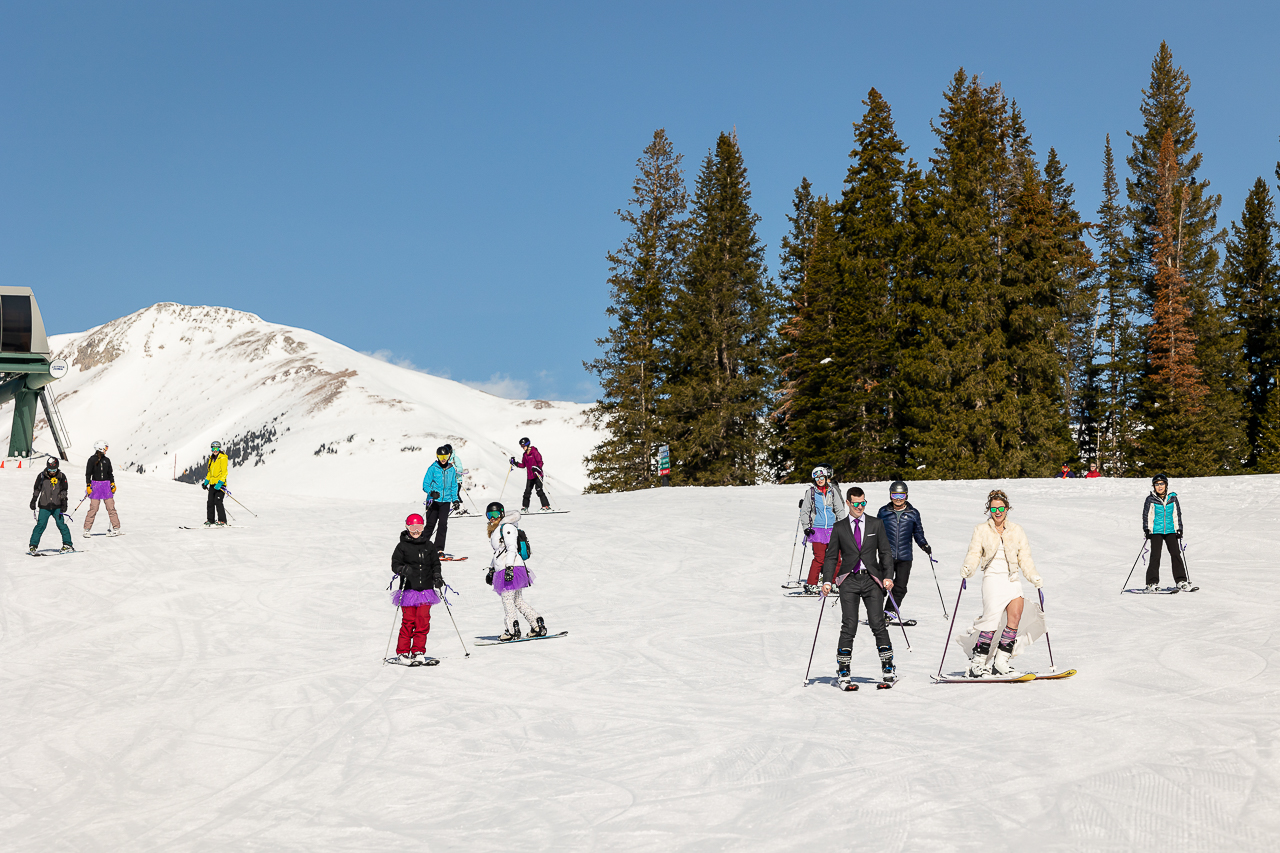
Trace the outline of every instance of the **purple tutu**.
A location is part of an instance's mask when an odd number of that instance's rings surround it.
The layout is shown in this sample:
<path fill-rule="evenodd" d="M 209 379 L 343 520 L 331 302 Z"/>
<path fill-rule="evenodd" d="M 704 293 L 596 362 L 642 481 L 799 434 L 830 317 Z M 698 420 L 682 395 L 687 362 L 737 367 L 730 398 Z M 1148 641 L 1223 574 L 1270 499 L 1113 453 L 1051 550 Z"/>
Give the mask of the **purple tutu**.
<path fill-rule="evenodd" d="M 813 534 L 806 539 L 810 544 L 815 542 L 825 544 L 829 544 L 832 533 L 832 528 L 815 528 Z"/>
<path fill-rule="evenodd" d="M 494 574 L 493 581 L 493 592 L 500 594 L 509 590 L 518 590 L 531 586 L 533 579 L 532 573 L 523 565 L 513 566 L 513 579 L 509 584 L 505 579 L 505 569 L 497 569 Z"/>
<path fill-rule="evenodd" d="M 441 603 L 441 597 L 433 590 L 416 590 L 407 589 L 392 591 L 392 601 L 394 605 L 402 607 L 424 605 L 436 605 Z"/>
<path fill-rule="evenodd" d="M 114 495 L 111 489 L 111 481 L 92 481 L 89 496 L 90 500 L 102 500 L 113 499 Z"/>

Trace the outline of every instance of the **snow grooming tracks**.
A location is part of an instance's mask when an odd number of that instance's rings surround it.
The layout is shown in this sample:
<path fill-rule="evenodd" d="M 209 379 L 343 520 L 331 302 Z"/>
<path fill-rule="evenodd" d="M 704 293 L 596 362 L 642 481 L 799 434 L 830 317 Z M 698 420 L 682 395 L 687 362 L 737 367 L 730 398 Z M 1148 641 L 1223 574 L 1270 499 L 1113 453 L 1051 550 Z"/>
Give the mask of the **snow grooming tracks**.
<path fill-rule="evenodd" d="M 567 636 L 568 630 L 554 634 L 550 634 L 545 636 L 529 637 L 523 637 L 506 641 L 501 641 L 491 637 L 478 637 L 476 642 L 472 644 L 476 646 L 509 645 L 516 643 L 520 643 L 539 640 L 547 640 Z"/>

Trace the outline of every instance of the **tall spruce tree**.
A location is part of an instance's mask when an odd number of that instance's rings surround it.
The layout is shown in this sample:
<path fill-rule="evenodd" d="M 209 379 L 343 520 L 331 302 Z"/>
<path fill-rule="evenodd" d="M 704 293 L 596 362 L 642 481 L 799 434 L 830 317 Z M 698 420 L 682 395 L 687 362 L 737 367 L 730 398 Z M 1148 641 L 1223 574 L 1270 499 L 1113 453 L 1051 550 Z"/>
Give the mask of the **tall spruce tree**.
<path fill-rule="evenodd" d="M 1246 467 L 1255 467 L 1258 458 L 1259 442 L 1269 398 L 1274 390 L 1273 379 L 1280 370 L 1280 267 L 1276 258 L 1277 227 L 1273 202 L 1267 184 L 1260 176 L 1247 196 L 1239 224 L 1231 223 L 1231 236 L 1226 245 L 1224 296 L 1227 310 L 1240 334 L 1245 376 L 1245 428 L 1249 453 Z"/>
<path fill-rule="evenodd" d="M 789 479 L 795 469 L 794 439 L 792 419 L 796 390 L 807 378 L 807 361 L 798 357 L 797 340 L 802 333 L 804 312 L 808 298 L 805 287 L 814 237 L 818 199 L 814 198 L 811 182 L 803 176 L 801 182 L 794 192 L 792 214 L 786 216 L 792 230 L 781 239 L 779 275 L 781 310 L 784 318 L 779 327 L 775 357 L 778 373 L 778 386 L 771 413 L 771 424 L 775 438 L 770 455 L 771 478 L 777 480 Z"/>
<path fill-rule="evenodd" d="M 1268 395 L 1266 406 L 1260 425 L 1255 469 L 1256 473 L 1275 474 L 1280 473 L 1280 394 L 1272 393 Z M 1273 389 L 1280 384 L 1280 374 L 1272 376 L 1271 385 Z"/>
<path fill-rule="evenodd" d="M 688 199 L 680 166 L 681 156 L 675 152 L 663 129 L 658 129 L 637 163 L 638 170 L 628 207 L 616 213 L 631 229 L 619 250 L 609 253 L 611 302 L 607 312 L 614 322 L 606 337 L 596 341 L 605 350 L 601 357 L 583 365 L 601 379 L 601 398 L 588 413 L 597 426 L 603 427 L 609 436 L 585 459 L 590 480 L 587 492 L 607 492 L 652 487 L 658 482 L 656 449 L 664 437 L 658 413 L 659 396 L 666 377 L 668 355 L 666 345 L 671 332 L 668 314 L 669 298 L 684 274 L 688 220 Z"/>
<path fill-rule="evenodd" d="M 750 191 L 744 161 L 735 135 L 722 133 L 699 172 L 693 204 L 693 224 L 686 270 L 672 301 L 672 330 L 668 377 L 659 408 L 672 449 L 673 483 L 695 485 L 744 485 L 759 482 L 767 471 L 768 414 L 773 381 L 772 352 L 778 300 L 764 263 L 764 248 L 754 232 L 759 218 L 750 208 Z"/>
<path fill-rule="evenodd" d="M 1060 235 L 1050 194 L 1036 168 L 1031 143 L 1018 110 L 996 85 L 987 88 L 960 68 L 945 95 L 946 103 L 933 129 L 939 140 L 921 199 L 928 211 L 918 219 L 922 230 L 911 252 L 915 260 L 907 291 L 903 352 L 899 364 L 910 461 L 939 478 L 976 478 L 1006 476 L 1047 476 L 1071 454 L 1061 352 L 1065 335 L 1062 263 L 1069 250 Z"/>
<path fill-rule="evenodd" d="M 1143 90 L 1141 134 L 1130 134 L 1133 150 L 1127 161 L 1133 176 L 1126 181 L 1130 232 L 1129 263 L 1144 313 L 1150 315 L 1154 304 L 1158 266 L 1154 259 L 1160 201 L 1158 176 L 1162 140 L 1166 132 L 1171 135 L 1177 167 L 1171 202 L 1176 228 L 1174 249 L 1190 312 L 1190 328 L 1197 340 L 1197 359 L 1207 391 L 1204 406 L 1217 414 L 1217 429 L 1206 436 L 1207 443 L 1199 448 L 1199 460 L 1185 462 L 1207 473 L 1228 473 L 1238 469 L 1247 449 L 1241 418 L 1241 388 L 1242 370 L 1236 338 L 1222 306 L 1217 245 L 1226 235 L 1216 227 L 1221 196 L 1209 192 L 1209 181 L 1197 177 L 1203 157 L 1196 149 L 1194 110 L 1187 104 L 1191 78 L 1175 64 L 1171 49 L 1163 41 L 1153 60 L 1149 87 Z M 1146 400 L 1148 410 L 1157 401 Z"/>
<path fill-rule="evenodd" d="M 1144 359 L 1142 342 L 1134 321 L 1138 309 L 1132 289 L 1132 281 L 1126 261 L 1125 212 L 1119 201 L 1119 191 L 1109 133 L 1104 150 L 1103 200 L 1099 207 L 1096 234 L 1099 252 L 1099 262 L 1097 268 L 1100 323 L 1098 331 L 1100 346 L 1098 367 L 1099 371 L 1101 434 L 1099 442 L 1099 469 L 1111 476 L 1124 476 L 1134 468 L 1137 427 L 1133 414 L 1138 399 Z"/>

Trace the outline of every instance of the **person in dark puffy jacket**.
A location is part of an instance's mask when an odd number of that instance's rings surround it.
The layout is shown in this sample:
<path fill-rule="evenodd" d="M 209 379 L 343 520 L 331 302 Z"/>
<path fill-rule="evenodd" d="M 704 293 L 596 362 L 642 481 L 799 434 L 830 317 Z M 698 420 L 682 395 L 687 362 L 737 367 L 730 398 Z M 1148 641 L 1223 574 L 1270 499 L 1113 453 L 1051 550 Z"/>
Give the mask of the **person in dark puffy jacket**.
<path fill-rule="evenodd" d="M 69 529 L 64 519 L 68 506 L 68 488 L 66 475 L 60 469 L 59 459 L 53 457 L 48 457 L 45 469 L 36 477 L 30 508 L 35 513 L 36 521 L 29 543 L 29 552 L 35 554 L 50 517 L 54 519 L 62 538 L 62 551 L 70 551 L 74 550 Z"/>
<path fill-rule="evenodd" d="M 1181 554 L 1180 544 L 1183 534 L 1181 506 L 1176 493 L 1169 490 L 1168 475 L 1158 474 L 1152 478 L 1152 492 L 1146 498 L 1143 509 L 1143 530 L 1151 545 L 1151 557 L 1146 574 L 1146 590 L 1154 593 L 1158 588 L 1162 550 L 1166 547 L 1169 551 L 1174 579 L 1179 589 L 1189 590 L 1191 586 Z"/>
<path fill-rule="evenodd" d="M 924 535 L 921 517 L 918 510 L 909 503 L 907 483 L 896 480 L 890 487 L 890 502 L 878 511 L 877 516 L 883 523 L 890 542 L 894 566 L 894 583 L 893 596 L 900 609 L 908 591 L 908 584 L 914 555 L 912 543 L 913 539 L 928 556 L 933 552 Z M 886 616 L 892 621 L 898 618 L 901 614 L 896 613 Z M 915 620 L 905 620 L 907 627 L 915 625 Z"/>
<path fill-rule="evenodd" d="M 420 515 L 412 514 L 406 518 L 406 529 L 401 533 L 399 542 L 393 552 L 391 563 L 392 570 L 400 579 L 400 588 L 392 592 L 392 602 L 402 610 L 402 620 L 396 652 L 403 664 L 421 663 L 425 657 L 425 645 L 430 626 L 430 607 L 441 602 L 441 592 L 444 586 L 438 550 L 425 533 L 425 521 Z"/>

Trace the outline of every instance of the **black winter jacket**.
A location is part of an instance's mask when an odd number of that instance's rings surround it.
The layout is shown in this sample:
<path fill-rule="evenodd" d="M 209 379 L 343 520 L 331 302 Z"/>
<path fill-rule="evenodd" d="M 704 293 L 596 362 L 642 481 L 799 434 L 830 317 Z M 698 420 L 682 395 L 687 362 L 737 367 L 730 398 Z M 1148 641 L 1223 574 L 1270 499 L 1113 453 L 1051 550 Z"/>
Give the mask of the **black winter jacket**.
<path fill-rule="evenodd" d="M 878 511 L 877 516 L 883 522 L 889 539 L 894 560 L 904 561 L 913 559 L 912 539 L 923 548 L 929 546 L 923 532 L 922 521 L 919 512 L 907 501 L 901 516 L 893 510 L 892 503 L 888 503 Z"/>
<path fill-rule="evenodd" d="M 114 478 L 112 465 L 108 457 L 96 451 L 89 459 L 86 468 L 86 486 L 95 481 L 108 481 L 114 484 Z"/>
<path fill-rule="evenodd" d="M 60 509 L 64 514 L 68 508 L 68 492 L 67 479 L 63 471 L 58 471 L 51 473 L 46 469 L 39 474 L 36 479 L 30 504 L 31 510 L 42 509 Z"/>
<path fill-rule="evenodd" d="M 430 590 L 443 584 L 439 552 L 424 531 L 422 536 L 415 540 L 406 529 L 401 534 L 400 541 L 393 553 L 391 562 L 393 572 L 401 578 L 400 589 L 410 589 L 420 591 Z"/>

